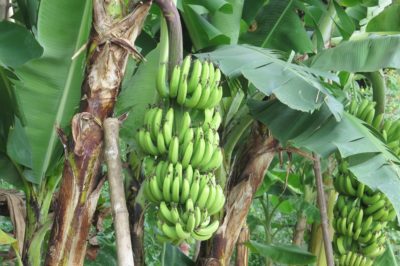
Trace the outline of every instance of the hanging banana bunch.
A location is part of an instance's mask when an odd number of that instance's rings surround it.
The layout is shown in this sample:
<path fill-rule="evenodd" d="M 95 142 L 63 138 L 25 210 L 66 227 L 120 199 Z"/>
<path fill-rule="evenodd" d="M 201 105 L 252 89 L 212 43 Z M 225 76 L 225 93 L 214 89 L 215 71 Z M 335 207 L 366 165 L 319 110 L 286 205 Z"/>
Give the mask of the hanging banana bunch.
<path fill-rule="evenodd" d="M 222 121 L 221 115 L 215 108 L 222 99 L 222 89 L 220 85 L 221 73 L 211 62 L 196 60 L 192 62 L 191 57 L 187 56 L 180 65 L 174 66 L 169 82 L 167 82 L 167 64 L 161 64 L 159 70 L 156 83 L 156 88 L 164 103 L 164 108 L 158 107 L 152 107 L 145 114 L 143 127 L 138 132 L 137 137 L 138 143 L 143 152 L 148 155 L 145 159 L 147 167 L 145 180 L 143 184 L 145 197 L 158 207 L 158 228 L 160 232 L 157 236 L 160 241 L 166 241 L 176 244 L 192 239 L 201 240 L 208 240 L 219 227 L 219 221 L 211 217 L 223 208 L 225 201 L 223 188 L 217 184 L 213 171 L 221 166 L 223 159 L 222 151 L 219 145 L 219 136 L 217 131 Z"/>
<path fill-rule="evenodd" d="M 341 160 L 339 164 L 338 174 L 334 184 L 339 196 L 335 205 L 334 214 L 335 218 L 333 225 L 335 229 L 334 246 L 336 254 L 337 265 L 344 266 L 368 266 L 373 265 L 375 259 L 385 252 L 386 235 L 385 230 L 388 222 L 392 221 L 396 218 L 396 214 L 395 210 L 390 202 L 384 194 L 378 191 L 374 191 L 367 186 L 357 181 L 354 175 L 348 169 L 349 163 L 345 160 Z M 348 112 L 362 120 L 376 129 L 381 133 L 389 148 L 398 156 L 400 152 L 400 119 L 394 122 L 383 119 L 383 114 L 375 116 L 375 103 L 365 99 L 360 103 L 353 100 L 348 107 Z"/>

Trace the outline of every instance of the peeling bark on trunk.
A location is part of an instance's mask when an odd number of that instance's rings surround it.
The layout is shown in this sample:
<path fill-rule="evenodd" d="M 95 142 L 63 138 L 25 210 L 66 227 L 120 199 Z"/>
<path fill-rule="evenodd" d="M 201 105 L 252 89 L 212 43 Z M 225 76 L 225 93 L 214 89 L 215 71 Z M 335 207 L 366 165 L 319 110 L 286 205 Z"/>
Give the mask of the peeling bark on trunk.
<path fill-rule="evenodd" d="M 240 154 L 235 164 L 231 175 L 228 182 L 227 195 L 227 201 L 224 208 L 225 213 L 220 226 L 213 238 L 207 242 L 203 242 L 199 259 L 199 263 L 203 265 L 228 265 L 234 249 L 237 240 L 245 221 L 254 195 L 263 180 L 265 173 L 269 166 L 275 154 L 278 143 L 278 141 L 270 137 L 265 134 L 265 129 L 260 123 L 255 122 L 253 126 L 251 134 L 245 148 Z"/>
<path fill-rule="evenodd" d="M 95 47 L 88 64 L 86 78 L 82 87 L 82 99 L 79 113 L 74 116 L 72 122 L 72 138 L 67 144 L 66 137 L 59 131 L 61 138 L 64 142 L 65 154 L 66 158 L 60 190 L 55 209 L 55 216 L 50 238 L 48 253 L 46 258 L 45 265 L 83 265 L 86 250 L 87 238 L 92 218 L 104 179 L 100 177 L 99 171 L 102 159 L 103 145 L 103 134 L 102 123 L 105 118 L 111 116 L 122 79 L 129 54 L 137 55 L 134 45 L 134 41 L 140 32 L 145 18 L 152 2 L 140 3 L 133 12 L 121 19 L 116 19 L 106 14 L 106 5 L 109 1 L 94 0 L 94 16 L 92 38 L 90 47 Z"/>
<path fill-rule="evenodd" d="M 236 257 L 235 266 L 248 266 L 249 255 L 249 251 L 247 247 L 243 244 L 248 241 L 249 241 L 250 238 L 249 233 L 249 229 L 246 224 L 242 227 L 242 228 L 238 238 L 236 246 L 237 248 L 237 252 Z"/>

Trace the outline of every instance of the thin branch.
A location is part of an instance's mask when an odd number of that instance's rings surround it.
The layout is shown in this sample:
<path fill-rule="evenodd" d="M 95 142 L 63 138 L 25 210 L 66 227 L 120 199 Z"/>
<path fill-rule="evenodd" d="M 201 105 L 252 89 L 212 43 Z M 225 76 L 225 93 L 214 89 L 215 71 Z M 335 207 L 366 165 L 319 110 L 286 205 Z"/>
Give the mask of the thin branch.
<path fill-rule="evenodd" d="M 134 264 L 129 225 L 129 216 L 126 204 L 124 188 L 122 177 L 122 168 L 118 146 L 119 126 L 119 122 L 117 118 L 107 118 L 104 123 L 105 145 L 105 155 L 108 171 L 108 175 L 112 212 L 114 220 L 114 226 L 116 233 L 116 239 L 118 258 L 118 265 L 122 266 L 134 266 Z"/>
<path fill-rule="evenodd" d="M 316 180 L 317 192 L 318 206 L 320 210 L 321 218 L 321 225 L 325 251 L 327 263 L 328 266 L 334 266 L 334 260 L 332 247 L 329 232 L 329 228 L 327 210 L 323 185 L 321 170 L 320 159 L 316 154 L 313 154 L 314 160 L 314 171 Z"/>

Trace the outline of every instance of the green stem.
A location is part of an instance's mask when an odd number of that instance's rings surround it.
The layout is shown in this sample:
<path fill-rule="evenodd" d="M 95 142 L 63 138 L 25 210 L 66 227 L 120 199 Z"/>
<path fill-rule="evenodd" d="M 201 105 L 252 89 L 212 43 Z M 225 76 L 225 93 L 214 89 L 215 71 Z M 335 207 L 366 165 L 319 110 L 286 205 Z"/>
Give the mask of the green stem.
<path fill-rule="evenodd" d="M 385 95 L 386 87 L 385 80 L 383 74 L 382 75 L 380 71 L 374 71 L 376 72 L 372 72 L 364 73 L 365 77 L 370 81 L 372 87 L 373 93 L 373 99 L 376 103 L 375 110 L 376 114 L 375 115 L 381 114 L 385 112 Z"/>
<path fill-rule="evenodd" d="M 162 64 L 168 63 L 169 49 L 169 41 L 168 30 L 165 18 L 163 16 L 161 20 L 160 33 L 160 52 L 159 63 Z"/>
<path fill-rule="evenodd" d="M 36 230 L 29 247 L 28 254 L 30 265 L 35 266 L 40 266 L 41 264 L 41 248 L 43 245 L 43 241 L 46 234 L 51 228 L 53 217 L 47 217 L 46 219 L 40 228 Z"/>
<path fill-rule="evenodd" d="M 182 61 L 183 51 L 182 32 L 182 28 L 178 11 L 173 1 L 169 0 L 155 0 L 155 3 L 160 7 L 167 24 L 169 36 L 169 72 L 171 73 L 174 66 L 178 64 Z"/>
<path fill-rule="evenodd" d="M 330 0 L 327 9 L 325 13 L 323 14 L 318 22 L 318 26 L 321 33 L 323 39 L 324 45 L 328 43 L 330 41 L 332 29 L 334 24 L 332 19 L 336 16 L 336 12 L 333 1 L 335 0 Z M 312 39 L 314 46 L 316 46 L 317 40 L 317 36 L 314 32 Z"/>

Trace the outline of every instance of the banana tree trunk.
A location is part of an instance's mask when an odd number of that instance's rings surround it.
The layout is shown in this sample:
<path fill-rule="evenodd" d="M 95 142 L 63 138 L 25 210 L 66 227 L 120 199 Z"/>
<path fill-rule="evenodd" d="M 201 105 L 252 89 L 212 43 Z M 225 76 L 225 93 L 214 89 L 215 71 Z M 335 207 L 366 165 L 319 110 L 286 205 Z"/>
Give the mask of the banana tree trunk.
<path fill-rule="evenodd" d="M 241 152 L 235 164 L 227 185 L 227 201 L 224 208 L 225 213 L 220 226 L 213 238 L 207 242 L 203 242 L 199 258 L 199 262 L 203 265 L 229 265 L 230 260 L 237 240 L 244 224 L 254 195 L 261 184 L 265 174 L 275 154 L 278 143 L 275 139 L 266 135 L 265 128 L 259 122 L 254 122 L 251 134 L 245 148 Z"/>
<path fill-rule="evenodd" d="M 104 119 L 112 115 L 116 99 L 124 73 L 129 54 L 138 55 L 134 47 L 134 42 L 141 30 L 145 18 L 152 2 L 140 2 L 133 12 L 122 18 L 108 14 L 106 10 L 112 10 L 109 5 L 114 5 L 120 1 L 110 1 L 94 0 L 94 19 L 90 47 L 92 51 L 87 68 L 87 75 L 82 87 L 82 99 L 79 113 L 74 116 L 72 122 L 72 139 L 68 139 L 59 129 L 59 134 L 65 149 L 65 160 L 61 186 L 55 208 L 55 215 L 45 265 L 83 265 L 86 251 L 88 233 L 99 195 L 104 179 L 99 171 L 102 160 L 103 144 L 103 134 L 102 123 Z"/>

